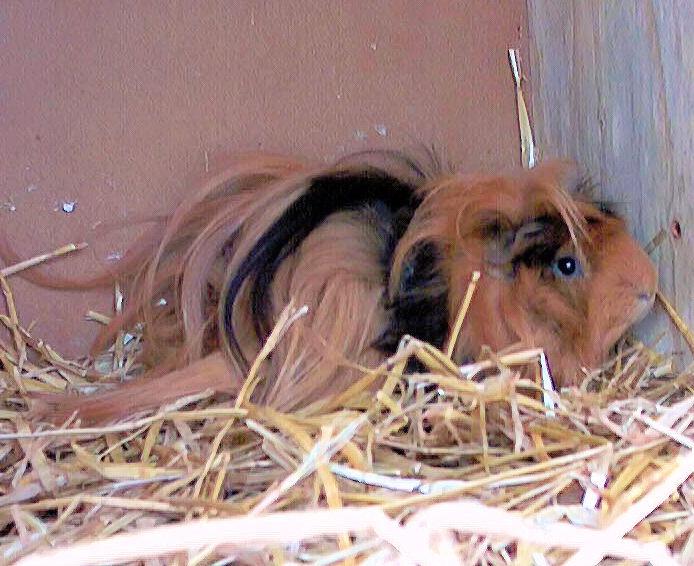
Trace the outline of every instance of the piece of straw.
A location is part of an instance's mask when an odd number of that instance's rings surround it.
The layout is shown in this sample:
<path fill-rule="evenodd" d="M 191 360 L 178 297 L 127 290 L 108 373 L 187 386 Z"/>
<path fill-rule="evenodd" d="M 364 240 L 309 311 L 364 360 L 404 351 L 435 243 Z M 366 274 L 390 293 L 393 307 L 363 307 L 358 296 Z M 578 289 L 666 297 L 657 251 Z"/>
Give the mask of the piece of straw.
<path fill-rule="evenodd" d="M 659 290 L 656 294 L 657 299 L 659 300 L 678 329 L 683 336 L 693 355 L 694 353 L 694 333 L 689 329 L 687 324 L 674 307 Z"/>
<path fill-rule="evenodd" d="M 475 290 L 481 275 L 479 271 L 474 271 L 473 273 L 464 298 L 456 318 L 453 329 L 449 338 L 449 342 L 446 350 L 446 354 L 450 359 L 454 352 L 461 329 Z"/>
<path fill-rule="evenodd" d="M 536 164 L 536 150 L 530 121 L 522 90 L 522 75 L 520 67 L 520 61 L 518 49 L 509 49 L 508 54 L 514 80 L 517 102 L 517 107 L 521 146 L 521 161 L 524 168 L 533 168 Z"/>
<path fill-rule="evenodd" d="M 427 541 L 438 530 L 456 530 L 464 532 L 482 533 L 529 542 L 540 547 L 589 548 L 597 552 L 635 560 L 648 560 L 659 566 L 672 566 L 677 565 L 661 543 L 643 543 L 630 539 L 624 539 L 609 532 L 562 524 L 539 525 L 534 521 L 522 518 L 518 514 L 492 508 L 473 501 L 462 501 L 457 503 L 439 504 L 417 514 L 403 528 L 391 520 L 381 511 L 373 507 L 314 511 L 277 513 L 258 517 L 242 517 L 191 522 L 146 529 L 39 553 L 18 561 L 16 566 L 36 566 L 52 563 L 67 566 L 80 566 L 110 564 L 186 551 L 190 549 L 204 547 L 243 548 L 249 545 L 288 544 L 300 539 L 322 536 L 335 536 L 345 532 L 356 533 L 378 533 L 406 550 L 436 558 Z M 412 541 L 415 545 L 405 544 L 407 540 Z"/>
<path fill-rule="evenodd" d="M 682 458 L 675 464 L 674 468 L 660 483 L 653 487 L 638 501 L 632 505 L 618 517 L 612 521 L 610 525 L 601 531 L 602 535 L 609 538 L 625 536 L 640 522 L 656 509 L 684 482 L 694 473 L 694 452 L 690 452 L 686 457 Z M 565 562 L 563 566 L 596 566 L 608 552 L 602 547 L 591 545 L 586 545 Z"/>
<path fill-rule="evenodd" d="M 73 252 L 81 250 L 87 247 L 89 245 L 85 242 L 76 244 L 71 243 L 58 248 L 51 252 L 41 254 L 13 265 L 0 269 L 0 275 L 7 277 L 45 262 Z"/>

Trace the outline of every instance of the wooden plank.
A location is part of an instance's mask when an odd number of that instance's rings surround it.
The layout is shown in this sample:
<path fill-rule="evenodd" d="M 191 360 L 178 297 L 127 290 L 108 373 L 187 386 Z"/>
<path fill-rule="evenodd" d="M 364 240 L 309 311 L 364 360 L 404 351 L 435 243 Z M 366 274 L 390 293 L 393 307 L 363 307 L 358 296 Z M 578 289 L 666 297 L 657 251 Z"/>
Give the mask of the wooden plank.
<path fill-rule="evenodd" d="M 536 139 L 541 158 L 568 157 L 578 161 L 599 184 L 599 197 L 615 203 L 617 210 L 629 220 L 633 233 L 645 245 L 662 229 L 668 230 L 668 237 L 652 255 L 659 269 L 662 290 L 690 326 L 694 326 L 694 29 L 694 3 L 689 0 L 652 1 L 648 0 L 528 0 L 531 94 Z M 683 340 L 660 308 L 637 331 L 651 343 L 664 332 L 664 337 L 657 350 L 683 352 L 679 359 L 683 365 L 692 359 Z M 681 238 L 675 239 L 670 232 L 674 220 L 678 220 L 682 230 Z"/>

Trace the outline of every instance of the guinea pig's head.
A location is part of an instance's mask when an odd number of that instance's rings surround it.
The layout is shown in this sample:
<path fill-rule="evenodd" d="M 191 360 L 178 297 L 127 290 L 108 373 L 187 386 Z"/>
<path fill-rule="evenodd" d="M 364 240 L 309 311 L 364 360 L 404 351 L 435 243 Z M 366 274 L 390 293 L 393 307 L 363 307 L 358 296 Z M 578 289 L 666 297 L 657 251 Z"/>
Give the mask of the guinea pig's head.
<path fill-rule="evenodd" d="M 647 255 L 630 235 L 621 219 L 573 193 L 573 169 L 564 164 L 549 164 L 512 177 L 474 180 L 457 178 L 432 189 L 425 201 L 430 232 L 444 234 L 444 271 L 449 284 L 449 308 L 451 319 L 455 318 L 474 270 L 483 274 L 476 289 L 456 351 L 458 358 L 476 355 L 484 344 L 498 351 L 513 344 L 545 348 L 556 382 L 562 386 L 577 384 L 583 378 L 581 368 L 594 368 L 606 360 L 611 349 L 627 329 L 643 317 L 653 304 L 657 283 L 656 270 Z"/>

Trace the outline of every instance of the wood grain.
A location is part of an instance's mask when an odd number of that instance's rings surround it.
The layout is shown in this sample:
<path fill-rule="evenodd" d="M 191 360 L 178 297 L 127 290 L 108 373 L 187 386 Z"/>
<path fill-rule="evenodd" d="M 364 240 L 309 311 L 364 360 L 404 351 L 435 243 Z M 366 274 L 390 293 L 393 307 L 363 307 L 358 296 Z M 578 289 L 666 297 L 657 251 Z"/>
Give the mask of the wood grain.
<path fill-rule="evenodd" d="M 528 0 L 532 107 L 536 139 L 541 158 L 568 157 L 577 160 L 599 184 L 597 196 L 614 203 L 616 210 L 629 220 L 634 234 L 645 245 L 661 230 L 667 230 L 668 236 L 652 255 L 659 268 L 661 289 L 690 327 L 694 325 L 694 77 L 694 2 L 686 0 L 605 2 L 600 0 Z M 675 350 L 681 364 L 689 363 L 691 355 L 679 333 L 661 310 L 657 310 L 637 330 L 652 345 L 662 335 L 657 350 Z M 681 237 L 674 238 L 670 229 L 676 220 L 681 228 Z"/>

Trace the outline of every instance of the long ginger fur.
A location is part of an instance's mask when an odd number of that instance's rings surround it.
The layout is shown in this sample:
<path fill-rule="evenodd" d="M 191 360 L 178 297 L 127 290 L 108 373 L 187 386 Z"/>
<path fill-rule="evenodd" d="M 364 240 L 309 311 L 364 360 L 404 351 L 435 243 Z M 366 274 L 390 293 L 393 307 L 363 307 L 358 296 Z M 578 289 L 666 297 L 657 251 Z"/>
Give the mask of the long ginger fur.
<path fill-rule="evenodd" d="M 455 361 L 477 356 L 485 345 L 497 351 L 512 345 L 545 348 L 558 385 L 574 385 L 582 378 L 582 368 L 600 365 L 618 339 L 651 306 L 657 283 L 654 267 L 618 218 L 571 191 L 577 184 L 569 166 L 559 162 L 505 176 L 468 176 L 442 171 L 434 159 L 424 164 L 394 152 L 358 154 L 328 166 L 275 155 L 259 154 L 239 156 L 190 195 L 170 216 L 155 219 L 155 228 L 137 243 L 115 272 L 80 283 L 84 286 L 102 285 L 116 279 L 127 282 L 127 308 L 100 334 L 91 351 L 96 356 L 121 331 L 143 322 L 145 375 L 116 389 L 88 396 L 66 395 L 37 397 L 33 415 L 60 422 L 76 411 L 83 422 L 100 423 L 128 416 L 209 388 L 235 396 L 274 322 L 287 304 L 308 305 L 308 316 L 295 322 L 262 367 L 262 378 L 252 401 L 290 411 L 346 389 L 360 375 L 357 366 L 374 366 L 387 355 L 405 332 L 442 346 L 474 270 L 483 273 L 455 349 Z M 566 257 L 573 259 L 581 273 L 564 278 L 556 261 Z M 35 281 L 58 288 L 75 284 L 32 273 Z M 291 223 L 296 235 L 284 234 Z M 304 230 L 302 219 L 315 223 Z"/>

